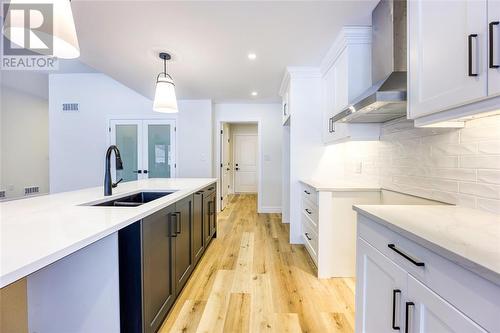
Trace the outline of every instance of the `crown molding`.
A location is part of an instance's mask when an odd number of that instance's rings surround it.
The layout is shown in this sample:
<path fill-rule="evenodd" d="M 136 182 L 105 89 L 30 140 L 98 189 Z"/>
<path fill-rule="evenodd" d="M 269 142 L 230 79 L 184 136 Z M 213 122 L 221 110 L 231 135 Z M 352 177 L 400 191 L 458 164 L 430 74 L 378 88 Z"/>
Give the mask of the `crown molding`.
<path fill-rule="evenodd" d="M 279 95 L 283 97 L 285 93 L 288 89 L 289 83 L 291 79 L 302 79 L 321 78 L 322 74 L 319 67 L 300 67 L 287 67 L 281 83 L 279 91 Z"/>
<path fill-rule="evenodd" d="M 320 68 L 320 72 L 324 75 L 331 67 L 346 47 L 350 45 L 371 44 L 372 40 L 372 26 L 344 26 L 338 36 L 328 51 L 326 55 L 321 63 Z"/>

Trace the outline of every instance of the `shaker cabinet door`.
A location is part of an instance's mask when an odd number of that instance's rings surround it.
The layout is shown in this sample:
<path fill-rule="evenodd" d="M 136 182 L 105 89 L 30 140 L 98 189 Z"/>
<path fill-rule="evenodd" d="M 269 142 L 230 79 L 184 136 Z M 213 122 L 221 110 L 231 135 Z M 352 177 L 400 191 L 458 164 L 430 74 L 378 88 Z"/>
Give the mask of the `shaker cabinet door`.
<path fill-rule="evenodd" d="M 500 93 L 500 1 L 496 0 L 490 0 L 488 3 L 488 71 L 488 94 L 492 96 L 499 95 Z"/>
<path fill-rule="evenodd" d="M 175 252 L 174 251 L 175 259 L 175 278 L 176 292 L 178 294 L 187 281 L 193 268 L 193 241 L 192 234 L 193 212 L 193 196 L 190 196 L 176 203 L 175 217 L 176 221 L 175 225 L 176 229 L 176 237 L 174 242 Z"/>
<path fill-rule="evenodd" d="M 416 0 L 408 2 L 408 37 L 409 41 L 408 88 L 408 118 L 413 119 L 465 104 L 487 96 L 488 91 L 487 66 L 487 0 L 461 1 L 434 1 Z"/>
<path fill-rule="evenodd" d="M 407 295 L 409 302 L 405 303 L 405 316 L 407 317 L 408 327 L 404 332 L 424 332 L 457 333 L 461 332 L 476 333 L 485 333 L 486 331 L 454 307 L 414 278 L 410 274 L 408 277 L 408 284 Z"/>
<path fill-rule="evenodd" d="M 362 239 L 358 237 L 357 242 L 357 248 L 356 263 L 357 267 L 356 290 L 356 332 L 360 333 L 363 332 L 369 333 L 374 332 L 391 332 L 395 330 L 403 331 L 404 322 L 402 321 L 403 315 L 403 299 L 406 286 L 407 272 L 402 269 L 381 253 Z"/>
<path fill-rule="evenodd" d="M 174 231 L 170 223 L 170 217 L 174 207 L 171 206 L 143 219 L 142 224 L 143 266 L 143 290 L 144 332 L 156 332 L 162 323 L 165 316 L 170 308 L 173 304 L 175 297 L 173 273 L 173 249 L 172 244 L 173 236 L 172 232 Z"/>
<path fill-rule="evenodd" d="M 203 222 L 203 191 L 199 191 L 194 194 L 193 205 L 193 231 L 192 229 L 193 237 L 193 245 L 194 263 L 198 262 L 202 255 L 204 251 L 204 245 Z"/>

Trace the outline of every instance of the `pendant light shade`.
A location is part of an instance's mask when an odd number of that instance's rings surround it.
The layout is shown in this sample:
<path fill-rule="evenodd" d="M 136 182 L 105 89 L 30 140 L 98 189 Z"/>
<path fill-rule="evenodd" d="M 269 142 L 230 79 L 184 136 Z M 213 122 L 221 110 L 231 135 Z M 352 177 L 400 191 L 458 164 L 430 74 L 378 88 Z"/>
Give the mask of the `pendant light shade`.
<path fill-rule="evenodd" d="M 166 71 L 166 61 L 170 59 L 170 55 L 166 53 L 160 53 L 160 57 L 164 62 L 164 72 L 160 73 L 157 78 L 156 85 L 155 96 L 153 106 L 153 110 L 158 112 L 167 113 L 174 113 L 178 112 L 176 96 L 175 91 L 175 86 L 172 78 Z"/>
<path fill-rule="evenodd" d="M 53 47 L 52 54 L 46 54 L 65 59 L 71 59 L 80 57 L 80 51 L 71 7 L 70 0 L 11 0 L 9 4 L 51 4 L 53 11 L 53 19 L 52 32 L 48 26 L 44 29 L 42 22 L 47 19 L 40 15 L 35 15 L 30 19 L 38 22 L 30 22 L 35 26 L 39 25 L 41 27 L 37 30 L 37 34 L 46 34 L 49 38 L 53 38 Z M 10 24 L 4 33 L 14 43 L 22 47 L 30 47 L 24 44 L 24 38 L 25 28 L 24 15 L 14 15 L 10 14 Z"/>

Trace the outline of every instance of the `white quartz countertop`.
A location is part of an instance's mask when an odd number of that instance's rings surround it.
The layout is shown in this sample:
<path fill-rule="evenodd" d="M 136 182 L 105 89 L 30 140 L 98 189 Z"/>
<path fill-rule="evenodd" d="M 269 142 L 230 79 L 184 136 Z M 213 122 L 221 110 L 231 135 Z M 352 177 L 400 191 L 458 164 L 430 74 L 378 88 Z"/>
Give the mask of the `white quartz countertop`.
<path fill-rule="evenodd" d="M 495 283 L 500 285 L 500 215 L 458 206 L 424 205 L 358 205 L 353 208 L 361 214 L 416 242 L 434 252 L 466 268 Z"/>
<path fill-rule="evenodd" d="M 157 211 L 215 182 L 216 179 L 201 178 L 183 179 L 152 179 L 121 183 L 113 191 L 113 196 L 104 197 L 102 186 L 81 190 L 47 195 L 26 199 L 4 202 L 0 203 L 0 288 L 5 286 L 44 267 Z M 109 207 L 99 206 L 95 207 L 82 205 L 91 202 L 102 202 L 140 191 L 176 191 L 171 194 L 137 207 Z"/>
<path fill-rule="evenodd" d="M 317 191 L 333 192 L 337 192 L 364 191 L 380 191 L 381 189 L 379 185 L 374 184 L 362 183 L 358 183 L 343 181 L 330 181 L 326 182 L 313 180 L 300 180 L 300 182 L 309 186 L 313 188 Z"/>

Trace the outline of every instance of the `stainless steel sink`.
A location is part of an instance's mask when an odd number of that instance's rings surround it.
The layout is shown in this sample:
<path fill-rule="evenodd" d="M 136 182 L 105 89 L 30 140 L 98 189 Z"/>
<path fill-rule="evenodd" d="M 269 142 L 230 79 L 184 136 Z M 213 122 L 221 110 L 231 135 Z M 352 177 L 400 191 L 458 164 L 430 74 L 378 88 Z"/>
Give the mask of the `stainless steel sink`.
<path fill-rule="evenodd" d="M 136 207 L 141 205 L 155 200 L 173 193 L 174 192 L 139 192 L 137 193 L 113 199 L 108 201 L 92 204 L 89 206 L 103 206 L 124 207 Z"/>

